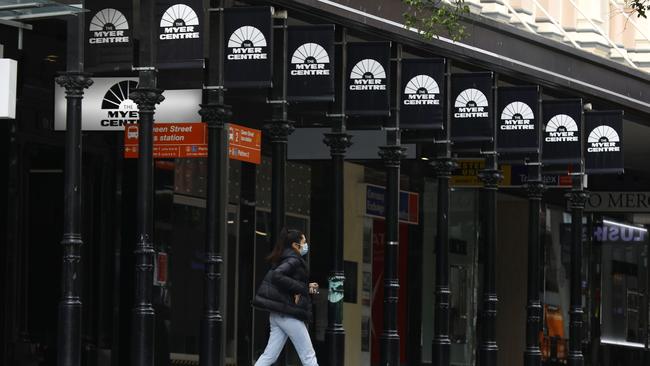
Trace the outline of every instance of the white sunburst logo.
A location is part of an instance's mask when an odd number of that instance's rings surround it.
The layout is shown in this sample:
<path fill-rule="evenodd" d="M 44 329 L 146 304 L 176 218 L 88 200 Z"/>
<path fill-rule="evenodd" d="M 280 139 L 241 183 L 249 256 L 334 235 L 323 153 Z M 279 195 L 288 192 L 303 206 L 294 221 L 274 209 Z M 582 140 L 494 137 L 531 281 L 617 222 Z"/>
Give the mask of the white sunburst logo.
<path fill-rule="evenodd" d="M 587 140 L 588 146 L 587 151 L 592 153 L 613 152 L 619 152 L 620 148 L 619 144 L 620 140 L 619 136 L 616 130 L 609 126 L 605 125 L 600 125 L 592 130 L 589 135 Z"/>
<path fill-rule="evenodd" d="M 265 50 L 267 46 L 266 36 L 257 28 L 252 26 L 242 26 L 234 31 L 229 37 L 227 45 L 230 51 L 226 58 L 229 60 L 265 60 L 268 56 Z"/>
<path fill-rule="evenodd" d="M 89 30 L 89 44 L 129 43 L 129 38 L 127 32 L 129 29 L 128 21 L 124 14 L 117 10 L 112 8 L 106 8 L 97 12 L 90 21 Z"/>
<path fill-rule="evenodd" d="M 137 87 L 138 83 L 132 80 L 123 80 L 110 87 L 106 92 L 102 101 L 101 109 L 106 111 L 106 119 L 101 120 L 100 124 L 105 127 L 114 126 L 123 126 L 129 124 L 137 123 L 139 118 L 139 113 L 137 105 L 130 97 L 131 92 Z"/>
<path fill-rule="evenodd" d="M 161 33 L 159 36 L 160 40 L 192 39 L 196 39 L 200 38 L 198 29 L 199 23 L 199 19 L 195 11 L 190 7 L 184 4 L 176 4 L 168 8 L 161 17 L 160 23 Z"/>
<path fill-rule="evenodd" d="M 406 85 L 404 91 L 404 96 L 403 105 L 439 105 L 441 100 L 436 98 L 440 91 L 438 84 L 431 76 L 422 74 L 423 75 L 418 75 L 410 79 Z"/>
<path fill-rule="evenodd" d="M 516 101 L 509 104 L 503 109 L 500 119 L 502 123 L 501 122 L 500 129 L 503 130 L 533 130 L 534 126 L 533 122 L 534 118 L 534 114 L 531 108 L 523 102 Z"/>
<path fill-rule="evenodd" d="M 321 45 L 314 43 L 305 43 L 298 47 L 294 52 L 291 58 L 291 66 L 290 75 L 295 76 L 325 76 L 330 75 L 330 68 L 329 70 L 330 59 L 328 53 Z"/>
<path fill-rule="evenodd" d="M 351 85 L 348 86 L 351 91 L 383 91 L 387 89 L 386 80 L 386 73 L 383 66 L 377 61 L 373 59 L 363 59 L 355 64 L 350 74 Z"/>
<path fill-rule="evenodd" d="M 473 88 L 469 88 L 462 91 L 456 98 L 454 104 L 455 110 L 454 117 L 462 119 L 467 118 L 485 118 L 489 117 L 488 109 L 488 100 L 484 93 L 477 89 Z"/>
<path fill-rule="evenodd" d="M 579 137 L 578 133 L 579 129 L 577 124 L 573 118 L 565 114 L 558 114 L 551 118 L 546 125 L 545 130 L 546 134 L 545 141 L 550 143 L 563 142 L 579 142 Z"/>

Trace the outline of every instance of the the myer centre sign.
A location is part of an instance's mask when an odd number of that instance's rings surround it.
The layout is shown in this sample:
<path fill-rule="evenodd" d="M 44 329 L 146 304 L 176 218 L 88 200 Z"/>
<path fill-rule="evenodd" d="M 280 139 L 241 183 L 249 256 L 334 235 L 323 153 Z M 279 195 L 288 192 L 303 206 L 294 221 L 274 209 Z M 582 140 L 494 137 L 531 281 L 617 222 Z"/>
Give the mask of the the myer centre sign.
<path fill-rule="evenodd" d="M 99 78 L 93 78 L 94 84 L 84 91 L 84 97 L 82 101 L 82 129 L 88 131 L 123 131 L 126 125 L 137 123 L 139 116 L 137 105 L 130 97 L 131 93 L 137 88 L 137 78 Z M 156 106 L 155 121 L 200 121 L 202 117 L 198 116 L 199 105 L 201 101 L 201 91 L 197 89 L 188 89 L 184 90 L 166 90 L 162 93 L 166 100 Z M 66 130 L 66 105 L 65 90 L 56 84 L 55 89 L 55 130 Z"/>
<path fill-rule="evenodd" d="M 585 211 L 600 212 L 650 212 L 650 192 L 590 192 L 585 207 Z"/>

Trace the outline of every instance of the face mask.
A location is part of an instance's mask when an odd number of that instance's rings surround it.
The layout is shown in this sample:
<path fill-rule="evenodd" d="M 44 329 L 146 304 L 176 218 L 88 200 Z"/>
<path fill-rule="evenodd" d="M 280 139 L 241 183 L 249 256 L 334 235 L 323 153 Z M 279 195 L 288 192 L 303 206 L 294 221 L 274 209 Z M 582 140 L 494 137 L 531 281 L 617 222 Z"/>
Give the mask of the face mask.
<path fill-rule="evenodd" d="M 308 243 L 304 243 L 300 248 L 300 255 L 303 256 L 307 255 L 309 251 L 309 245 Z"/>

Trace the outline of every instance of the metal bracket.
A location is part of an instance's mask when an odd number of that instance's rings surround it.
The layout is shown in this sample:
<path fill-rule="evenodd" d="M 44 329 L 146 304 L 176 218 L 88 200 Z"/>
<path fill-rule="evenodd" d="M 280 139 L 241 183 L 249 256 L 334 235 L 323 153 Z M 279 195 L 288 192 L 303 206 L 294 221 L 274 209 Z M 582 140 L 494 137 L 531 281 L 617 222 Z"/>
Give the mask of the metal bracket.
<path fill-rule="evenodd" d="M 202 89 L 205 90 L 227 90 L 223 87 L 225 86 L 209 86 L 203 85 Z"/>
<path fill-rule="evenodd" d="M 480 151 L 480 154 L 483 155 L 497 155 L 499 154 L 495 151 Z"/>
<path fill-rule="evenodd" d="M 450 140 L 434 140 L 434 144 L 450 144 L 453 142 Z"/>
<path fill-rule="evenodd" d="M 534 162 L 524 161 L 524 165 L 527 166 L 541 166 L 544 165 L 540 162 Z"/>
<path fill-rule="evenodd" d="M 208 12 L 221 12 L 225 10 L 224 8 L 207 8 Z"/>
<path fill-rule="evenodd" d="M 570 176 L 582 176 L 587 175 L 583 172 L 571 172 L 567 174 Z"/>
<path fill-rule="evenodd" d="M 347 115 L 345 114 L 332 114 L 326 113 L 325 116 L 329 118 L 347 118 Z"/>
<path fill-rule="evenodd" d="M 275 11 L 274 7 L 273 9 L 272 7 L 272 18 L 277 19 L 286 19 L 288 18 L 288 14 L 287 10 L 281 10 Z"/>
<path fill-rule="evenodd" d="M 288 101 L 284 100 L 271 100 L 267 99 L 267 104 L 289 104 Z"/>
<path fill-rule="evenodd" d="M 400 130 L 399 127 L 383 127 L 382 125 L 381 130 L 386 131 L 398 131 Z"/>
<path fill-rule="evenodd" d="M 156 71 L 156 67 L 150 66 L 146 66 L 142 67 L 131 67 L 132 71 Z"/>

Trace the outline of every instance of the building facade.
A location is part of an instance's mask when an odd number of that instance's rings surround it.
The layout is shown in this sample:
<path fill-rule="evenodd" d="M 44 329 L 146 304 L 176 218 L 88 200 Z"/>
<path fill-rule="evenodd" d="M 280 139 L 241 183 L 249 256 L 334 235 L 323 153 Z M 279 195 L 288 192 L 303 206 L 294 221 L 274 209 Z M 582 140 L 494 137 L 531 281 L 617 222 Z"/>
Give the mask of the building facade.
<path fill-rule="evenodd" d="M 586 189 L 592 193 L 586 204 L 580 293 L 584 311 L 584 333 L 580 341 L 586 365 L 641 365 L 649 362 L 650 324 L 648 250 L 650 243 L 645 225 L 650 224 L 650 172 L 647 167 L 650 110 L 648 21 L 626 13 L 624 1 L 466 0 L 472 12 L 462 19 L 469 35 L 457 43 L 443 36 L 429 40 L 403 25 L 404 4 L 399 1 L 276 0 L 272 1 L 226 1 L 226 6 L 272 6 L 277 14 L 286 9 L 288 26 L 333 24 L 346 42 L 390 41 L 394 50 L 400 45 L 404 58 L 446 58 L 452 74 L 491 71 L 499 75 L 495 86 L 541 85 L 541 99 L 580 98 L 594 110 L 624 110 L 625 174 L 588 176 Z M 2 180 L 2 252 L 0 365 L 55 365 L 57 357 L 57 305 L 61 298 L 63 216 L 65 108 L 64 90 L 53 81 L 70 60 L 69 15 L 33 19 L 0 10 L 0 57 L 18 60 L 17 117 L 1 122 L 6 179 Z M 83 100 L 82 124 L 96 119 L 106 130 L 83 129 L 81 288 L 81 364 L 86 365 L 130 365 L 132 314 L 135 294 L 138 185 L 137 159 L 128 157 L 130 116 L 117 114 L 103 104 L 115 86 L 135 89 L 138 75 L 129 64 L 93 73 L 95 91 L 88 89 Z M 235 89 L 225 92 L 226 104 L 232 106 L 232 123 L 261 132 L 258 163 L 232 159 L 227 163 L 226 242 L 221 244 L 221 312 L 223 316 L 222 348 L 225 365 L 252 365 L 264 348 L 268 335 L 267 315 L 249 304 L 268 267 L 265 258 L 270 249 L 273 220 L 273 143 L 264 127 L 274 114 L 275 105 L 267 103 L 279 86 L 273 88 Z M 155 313 L 155 365 L 198 364 L 201 343 L 208 180 L 208 164 L 205 158 L 179 157 L 154 160 L 154 278 L 151 296 Z M 352 139 L 344 164 L 343 235 L 345 365 L 380 365 L 385 306 L 383 289 L 387 227 L 386 170 L 378 154 L 390 129 L 357 129 L 352 121 L 347 126 Z M 431 365 L 433 358 L 438 187 L 431 146 L 404 135 L 406 154 L 400 167 L 397 331 L 400 337 L 399 360 L 404 365 Z M 322 285 L 314 299 L 314 319 L 309 326 L 319 359 L 327 360 L 328 280 L 331 270 L 333 201 L 331 157 L 322 135 L 330 130 L 337 103 L 294 103 L 287 108 L 295 130 L 289 137 L 286 173 L 286 225 L 305 231 L 310 243 L 309 265 L 313 279 Z M 455 155 L 459 168 L 452 174 L 449 217 L 450 355 L 451 365 L 475 365 L 478 361 L 486 253 L 479 173 L 486 166 L 483 158 Z M 502 161 L 496 213 L 496 269 L 498 366 L 520 365 L 526 348 L 528 228 L 527 172 L 523 161 Z M 572 185 L 567 171 L 545 174 L 541 222 L 542 329 L 539 336 L 544 365 L 567 362 L 571 297 L 571 215 L 564 195 Z M 177 119 L 159 122 L 198 122 L 204 71 L 188 63 L 174 68 L 159 68 L 157 85 L 166 92 L 157 115 Z M 301 364 L 291 349 L 287 348 L 286 365 Z M 119 112 L 131 99 L 116 95 Z M 87 0 L 88 18 L 99 11 Z M 130 11 L 137 14 L 142 2 L 132 1 Z M 278 57 L 274 66 L 276 75 L 283 64 Z M 133 20 L 133 35 L 142 24 Z"/>

